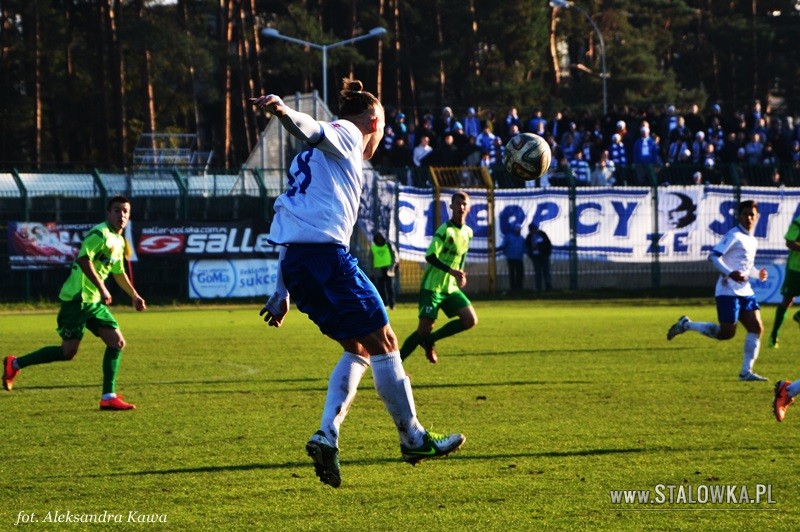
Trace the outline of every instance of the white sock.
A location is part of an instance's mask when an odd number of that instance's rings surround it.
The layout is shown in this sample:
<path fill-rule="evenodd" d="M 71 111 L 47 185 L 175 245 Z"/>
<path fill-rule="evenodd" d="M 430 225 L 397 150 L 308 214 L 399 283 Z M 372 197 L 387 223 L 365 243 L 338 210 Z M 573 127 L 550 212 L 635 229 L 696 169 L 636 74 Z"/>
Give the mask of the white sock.
<path fill-rule="evenodd" d="M 339 429 L 347 414 L 357 392 L 358 385 L 371 362 L 367 359 L 349 352 L 344 352 L 340 360 L 334 368 L 329 378 L 325 407 L 323 411 L 320 429 L 324 432 L 327 438 L 333 446 L 338 448 Z"/>
<path fill-rule="evenodd" d="M 747 333 L 745 337 L 743 359 L 741 371 L 741 374 L 745 374 L 751 372 L 755 361 L 758 357 L 760 346 L 760 335 L 753 333 Z"/>
<path fill-rule="evenodd" d="M 800 394 L 800 380 L 793 381 L 786 389 L 789 396 L 790 397 L 794 397 Z"/>
<path fill-rule="evenodd" d="M 711 322 L 695 322 L 691 321 L 686 324 L 686 330 L 691 330 L 699 333 L 710 338 L 716 339 L 720 329 L 719 325 L 715 323 Z"/>
<path fill-rule="evenodd" d="M 371 357 L 373 377 L 376 390 L 396 425 L 401 443 L 407 447 L 412 448 L 419 447 L 423 442 L 422 438 L 425 430 L 417 419 L 410 382 L 405 373 L 398 350 L 390 353 L 378 355 Z"/>
<path fill-rule="evenodd" d="M 117 397 L 116 393 L 106 393 L 101 395 L 101 400 L 108 400 L 113 399 Z"/>

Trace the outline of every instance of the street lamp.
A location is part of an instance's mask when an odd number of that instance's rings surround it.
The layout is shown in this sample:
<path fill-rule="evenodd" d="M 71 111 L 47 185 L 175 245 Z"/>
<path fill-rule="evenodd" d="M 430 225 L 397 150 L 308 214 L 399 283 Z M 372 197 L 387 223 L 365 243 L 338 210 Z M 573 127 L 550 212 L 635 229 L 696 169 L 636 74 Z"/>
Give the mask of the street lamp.
<path fill-rule="evenodd" d="M 599 28 L 589 14 L 582 8 L 571 1 L 567 0 L 550 0 L 549 5 L 553 8 L 564 8 L 566 9 L 573 8 L 580 12 L 590 23 L 598 37 L 599 41 L 601 60 L 601 71 L 603 103 L 602 109 L 605 116 L 607 112 L 607 81 L 608 75 L 606 67 L 606 56 L 604 40 Z"/>
<path fill-rule="evenodd" d="M 339 47 L 369 38 L 378 37 L 388 32 L 384 27 L 375 27 L 365 34 L 331 44 L 319 44 L 288 36 L 281 34 L 277 29 L 271 28 L 266 28 L 261 31 L 261 34 L 266 37 L 270 37 L 284 40 L 317 49 L 322 51 L 323 90 L 323 99 L 326 107 L 328 103 L 327 62 L 327 50 Z"/>

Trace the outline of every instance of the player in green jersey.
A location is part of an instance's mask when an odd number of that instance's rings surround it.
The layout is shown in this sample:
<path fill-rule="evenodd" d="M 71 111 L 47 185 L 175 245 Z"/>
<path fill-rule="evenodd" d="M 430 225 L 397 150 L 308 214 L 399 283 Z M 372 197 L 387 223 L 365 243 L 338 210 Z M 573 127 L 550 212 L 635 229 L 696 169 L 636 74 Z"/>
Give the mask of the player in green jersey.
<path fill-rule="evenodd" d="M 467 276 L 464 267 L 465 258 L 473 235 L 472 229 L 464 223 L 470 207 L 469 196 L 464 192 L 460 191 L 453 194 L 450 205 L 452 212 L 450 220 L 443 224 L 436 230 L 426 253 L 427 266 L 423 275 L 419 299 L 419 318 L 418 329 L 405 340 L 400 350 L 401 358 L 406 359 L 419 344 L 424 347 L 427 359 L 432 363 L 436 363 L 438 358 L 434 345 L 437 341 L 474 327 L 479 320 L 470 301 L 461 290 L 467 283 Z M 433 332 L 433 328 L 440 308 L 448 318 L 457 317 Z"/>
<path fill-rule="evenodd" d="M 116 378 L 125 341 L 118 324 L 107 306 L 113 299 L 104 282 L 110 274 L 125 293 L 130 296 L 137 311 L 146 310 L 145 302 L 136 291 L 124 269 L 126 244 L 123 232 L 130 218 L 130 201 L 123 196 L 117 195 L 110 199 L 107 208 L 106 221 L 93 227 L 84 238 L 79 253 L 72 266 L 70 274 L 59 295 L 61 306 L 57 319 L 57 331 L 63 340 L 60 346 L 47 346 L 20 357 L 6 356 L 3 362 L 3 386 L 8 392 L 12 390 L 14 380 L 23 368 L 34 365 L 60 361 L 70 361 L 77 353 L 86 328 L 102 340 L 106 346 L 103 361 L 103 392 L 100 402 L 100 410 L 128 410 L 136 408 L 116 394 Z"/>
<path fill-rule="evenodd" d="M 777 348 L 779 344 L 778 334 L 786 313 L 794 301 L 795 297 L 800 296 L 800 216 L 792 221 L 784 237 L 786 245 L 789 251 L 785 271 L 785 276 L 781 290 L 783 297 L 781 303 L 776 306 L 775 318 L 770 336 L 770 347 Z M 793 315 L 794 322 L 800 323 L 800 310 Z"/>

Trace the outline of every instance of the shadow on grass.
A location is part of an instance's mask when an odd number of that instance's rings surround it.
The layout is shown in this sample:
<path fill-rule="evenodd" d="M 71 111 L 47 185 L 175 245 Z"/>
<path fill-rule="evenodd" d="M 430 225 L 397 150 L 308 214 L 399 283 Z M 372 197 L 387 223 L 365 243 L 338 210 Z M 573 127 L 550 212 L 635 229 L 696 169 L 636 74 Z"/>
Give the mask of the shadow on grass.
<path fill-rule="evenodd" d="M 236 384 L 281 384 L 317 382 L 319 386 L 240 390 L 220 389 L 196 390 L 198 389 L 174 390 L 176 394 L 190 393 L 195 394 L 250 393 L 299 392 L 325 392 L 327 388 L 327 381 L 317 378 L 303 378 L 299 379 L 237 379 L 213 380 L 183 380 L 150 382 L 139 384 L 131 383 L 127 386 L 128 390 L 152 386 L 190 386 L 194 385 L 209 386 L 214 386 Z M 590 385 L 593 381 L 583 380 L 531 380 L 527 381 L 481 382 L 420 383 L 412 381 L 412 388 L 417 389 L 493 387 L 514 386 L 571 385 Z M 92 388 L 99 387 L 95 384 L 40 385 L 20 387 L 20 390 L 50 390 Z"/>
<path fill-rule="evenodd" d="M 195 474 L 263 470 L 276 470 L 302 468 L 309 468 L 313 465 L 309 461 L 289 462 L 277 464 L 260 463 L 208 466 L 184 468 L 157 469 L 114 473 L 107 473 L 84 476 L 90 478 L 104 478 L 110 476 L 133 476 Z M 506 453 L 474 455 L 459 453 L 448 456 L 446 460 L 468 461 L 503 460 L 525 458 L 546 458 L 596 456 L 645 453 L 649 450 L 642 448 L 608 448 L 604 449 L 589 449 L 565 451 L 553 451 L 530 453 Z M 344 461 L 344 465 L 360 465 L 364 466 L 379 465 L 399 462 L 399 458 L 382 458 L 380 459 L 360 459 Z"/>

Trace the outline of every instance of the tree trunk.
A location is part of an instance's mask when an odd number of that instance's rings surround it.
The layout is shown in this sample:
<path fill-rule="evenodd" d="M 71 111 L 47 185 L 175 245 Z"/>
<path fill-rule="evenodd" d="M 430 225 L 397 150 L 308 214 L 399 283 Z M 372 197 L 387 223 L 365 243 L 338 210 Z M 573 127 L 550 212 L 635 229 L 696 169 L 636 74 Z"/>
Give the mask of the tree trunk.
<path fill-rule="evenodd" d="M 42 90 L 41 31 L 41 18 L 38 4 L 35 4 L 33 17 L 34 29 L 34 51 L 35 63 L 34 74 L 35 100 L 35 121 L 36 125 L 35 138 L 35 157 L 37 169 L 41 169 L 42 161 L 43 139 L 43 113 Z"/>
<path fill-rule="evenodd" d="M 113 74 L 111 77 L 114 106 L 114 123 L 117 140 L 116 163 L 121 167 L 125 167 L 128 150 L 127 139 L 127 130 L 125 72 L 125 65 L 119 38 L 119 26 L 121 22 L 121 8 L 120 3 L 113 0 L 108 0 L 108 7 L 111 47 L 110 54 Z"/>

